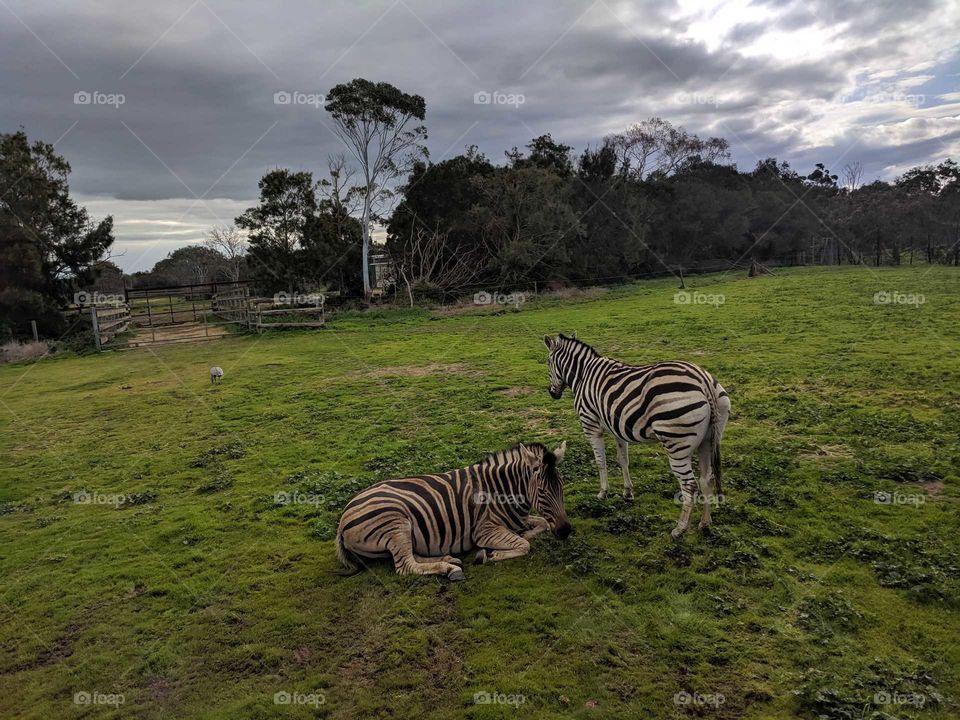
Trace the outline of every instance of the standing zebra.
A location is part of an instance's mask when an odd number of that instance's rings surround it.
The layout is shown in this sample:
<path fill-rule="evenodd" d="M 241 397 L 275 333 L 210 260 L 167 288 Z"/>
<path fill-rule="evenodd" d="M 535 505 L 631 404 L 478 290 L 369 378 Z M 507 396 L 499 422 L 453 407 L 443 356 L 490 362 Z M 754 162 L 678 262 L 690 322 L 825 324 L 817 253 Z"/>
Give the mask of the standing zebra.
<path fill-rule="evenodd" d="M 666 449 L 671 470 L 680 483 L 682 507 L 678 523 L 671 533 L 675 539 L 687 531 L 697 485 L 692 464 L 693 452 L 699 451 L 699 483 L 704 505 L 700 528 L 710 526 L 710 505 L 714 488 L 720 494 L 720 443 L 730 411 L 730 400 L 716 379 L 698 366 L 685 362 L 668 362 L 642 366 L 634 366 L 604 357 L 587 344 L 561 334 L 556 339 L 546 335 L 543 340 L 549 350 L 550 396 L 559 400 L 564 388 L 570 386 L 583 430 L 592 445 L 600 476 L 600 499 L 608 494 L 607 468 L 603 436 L 606 431 L 616 438 L 618 462 L 623 472 L 624 499 L 633 499 L 633 488 L 629 473 L 628 442 L 661 442 Z"/>
<path fill-rule="evenodd" d="M 380 482 L 363 491 L 348 503 L 339 523 L 336 545 L 338 559 L 349 570 L 356 571 L 365 558 L 392 557 L 397 574 L 442 574 L 453 580 L 463 580 L 461 561 L 452 556 L 478 549 L 475 562 L 500 561 L 529 553 L 529 540 L 549 528 L 562 540 L 572 531 L 564 507 L 563 487 L 557 468 L 567 448 L 565 442 L 552 452 L 539 444 L 522 445 L 492 454 L 474 465 L 436 475 L 427 475 Z M 530 515 L 531 511 L 539 513 L 542 517 Z"/>

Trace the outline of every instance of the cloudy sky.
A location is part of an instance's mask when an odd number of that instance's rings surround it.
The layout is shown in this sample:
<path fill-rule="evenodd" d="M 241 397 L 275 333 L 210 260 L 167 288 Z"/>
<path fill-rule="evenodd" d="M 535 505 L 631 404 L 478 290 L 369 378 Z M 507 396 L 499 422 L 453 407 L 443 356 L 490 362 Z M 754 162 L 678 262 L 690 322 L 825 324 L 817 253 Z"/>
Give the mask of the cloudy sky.
<path fill-rule="evenodd" d="M 635 122 L 656 114 L 697 133 L 727 137 L 738 166 L 751 168 L 760 157 L 777 156 L 806 173 L 819 161 L 836 171 L 853 160 L 863 163 L 866 179 L 891 178 L 911 166 L 960 154 L 960 0 L 739 0 L 709 3 L 690 0 L 474 2 L 387 1 L 241 2 L 222 0 L 51 2 L 44 0 L 0 0 L 0 132 L 25 128 L 30 138 L 51 141 L 73 166 L 71 189 L 93 216 L 115 215 L 115 260 L 128 271 L 144 270 L 177 246 L 198 242 L 211 224 L 228 223 L 256 199 L 258 177 L 276 166 L 320 172 L 328 155 L 341 149 L 318 99 L 335 84 L 357 77 L 387 81 L 426 98 L 430 153 L 435 162 L 475 144 L 497 163 L 505 150 L 546 132 L 579 150 Z M 275 102 L 276 93 L 290 93 L 291 103 Z"/>

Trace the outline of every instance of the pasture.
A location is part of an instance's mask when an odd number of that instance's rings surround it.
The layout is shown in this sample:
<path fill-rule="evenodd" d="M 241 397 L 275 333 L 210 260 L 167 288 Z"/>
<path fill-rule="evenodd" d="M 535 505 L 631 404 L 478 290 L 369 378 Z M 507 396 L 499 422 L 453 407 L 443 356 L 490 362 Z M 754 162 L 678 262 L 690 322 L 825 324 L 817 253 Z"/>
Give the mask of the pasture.
<path fill-rule="evenodd" d="M 687 280 L 692 291 L 723 297 L 723 304 L 676 303 L 674 278 L 501 308 L 470 308 L 464 311 L 387 310 L 337 317 L 322 331 L 278 333 L 0 367 L 0 574 L 0 717 L 283 717 L 780 718 L 957 717 L 960 712 L 960 359 L 960 271 L 946 267 L 797 269 L 755 279 L 709 276 Z M 387 564 L 349 578 L 338 577 L 332 539 L 342 506 L 375 480 L 460 467 L 521 440 L 559 444 L 569 442 L 562 470 L 574 533 L 565 543 L 543 534 L 526 558 L 466 568 L 466 581 L 396 576 Z M 636 500 L 624 503 L 612 440 L 607 443 L 612 498 L 599 502 L 596 469 L 568 395 L 558 402 L 548 398 L 543 333 L 574 332 L 605 354 L 636 363 L 685 358 L 713 372 L 730 393 L 734 410 L 723 442 L 723 498 L 708 534 L 693 527 L 679 543 L 668 537 L 678 512 L 675 484 L 659 446 L 631 447 Z M 923 304 L 874 303 L 877 291 L 923 294 Z M 118 697 L 76 705 L 76 693 Z M 211 365 L 225 368 L 223 384 L 210 386 Z"/>

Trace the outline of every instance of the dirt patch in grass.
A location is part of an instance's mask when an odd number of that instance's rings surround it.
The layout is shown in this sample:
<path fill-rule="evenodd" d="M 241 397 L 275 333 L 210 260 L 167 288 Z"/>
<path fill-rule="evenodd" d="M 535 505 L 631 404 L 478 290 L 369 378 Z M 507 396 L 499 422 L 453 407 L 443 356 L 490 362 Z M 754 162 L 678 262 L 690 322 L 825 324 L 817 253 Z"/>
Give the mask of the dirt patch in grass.
<path fill-rule="evenodd" d="M 945 487 L 945 483 L 941 478 L 920 483 L 921 487 L 926 491 L 929 496 L 936 496 L 942 494 Z"/>
<path fill-rule="evenodd" d="M 500 393 L 509 397 L 523 397 L 533 393 L 534 389 L 528 386 L 515 386 L 499 391 Z"/>

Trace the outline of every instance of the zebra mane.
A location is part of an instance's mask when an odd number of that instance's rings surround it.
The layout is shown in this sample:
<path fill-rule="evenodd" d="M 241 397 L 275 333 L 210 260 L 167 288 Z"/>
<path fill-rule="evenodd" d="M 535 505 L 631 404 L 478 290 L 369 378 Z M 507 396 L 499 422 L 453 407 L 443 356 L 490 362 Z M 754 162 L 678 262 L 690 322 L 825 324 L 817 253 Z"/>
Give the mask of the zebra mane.
<path fill-rule="evenodd" d="M 590 345 L 574 337 L 568 337 L 561 333 L 558 336 L 560 339 L 584 349 L 594 356 L 598 356 L 601 354 Z"/>
<path fill-rule="evenodd" d="M 510 448 L 490 453 L 482 459 L 478 464 L 495 464 L 503 461 L 520 459 L 520 445 L 519 444 Z M 531 450 L 538 451 L 543 459 L 545 464 L 552 465 L 556 463 L 555 456 L 543 443 L 522 443 L 525 447 Z"/>

